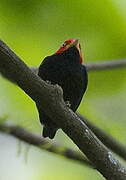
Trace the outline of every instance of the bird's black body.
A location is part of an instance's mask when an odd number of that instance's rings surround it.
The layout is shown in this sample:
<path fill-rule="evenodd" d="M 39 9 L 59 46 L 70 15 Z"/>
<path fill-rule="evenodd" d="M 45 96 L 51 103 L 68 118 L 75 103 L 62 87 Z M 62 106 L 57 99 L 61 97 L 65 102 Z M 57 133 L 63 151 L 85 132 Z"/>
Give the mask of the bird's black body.
<path fill-rule="evenodd" d="M 64 101 L 69 101 L 70 105 L 70 108 L 75 112 L 77 109 L 80 103 L 84 93 L 87 87 L 87 74 L 85 66 L 80 63 L 80 57 L 78 49 L 74 46 L 59 54 L 55 54 L 51 56 L 46 57 L 44 60 L 40 65 L 38 74 L 43 80 L 47 81 L 47 80 L 51 82 L 53 84 L 57 84 L 61 86 L 63 90 L 63 95 Z M 43 132 L 43 136 L 46 137 L 53 138 L 55 135 L 56 131 L 58 128 L 43 110 L 38 106 L 37 105 L 38 108 L 40 120 L 43 125 L 44 125 Z"/>

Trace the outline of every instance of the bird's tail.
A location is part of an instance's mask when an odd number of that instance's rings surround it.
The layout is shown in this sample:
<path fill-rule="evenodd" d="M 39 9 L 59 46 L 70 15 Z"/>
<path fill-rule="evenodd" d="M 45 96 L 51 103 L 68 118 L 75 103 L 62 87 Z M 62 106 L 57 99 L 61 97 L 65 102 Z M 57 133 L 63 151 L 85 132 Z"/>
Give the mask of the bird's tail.
<path fill-rule="evenodd" d="M 57 129 L 53 128 L 55 127 L 51 128 L 53 127 L 44 126 L 43 131 L 43 137 L 45 138 L 46 137 L 50 137 L 48 138 L 53 139 L 56 133 Z"/>

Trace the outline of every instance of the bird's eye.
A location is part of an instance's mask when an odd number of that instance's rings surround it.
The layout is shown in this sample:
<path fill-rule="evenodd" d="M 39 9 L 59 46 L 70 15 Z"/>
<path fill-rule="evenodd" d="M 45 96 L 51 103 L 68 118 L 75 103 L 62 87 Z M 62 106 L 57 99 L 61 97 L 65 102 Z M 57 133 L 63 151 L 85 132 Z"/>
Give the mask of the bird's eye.
<path fill-rule="evenodd" d="M 69 44 L 71 44 L 67 41 L 65 41 L 62 45 L 62 47 L 64 47 L 68 45 Z"/>
<path fill-rule="evenodd" d="M 62 47 L 65 47 L 67 44 L 65 41 L 62 45 Z"/>

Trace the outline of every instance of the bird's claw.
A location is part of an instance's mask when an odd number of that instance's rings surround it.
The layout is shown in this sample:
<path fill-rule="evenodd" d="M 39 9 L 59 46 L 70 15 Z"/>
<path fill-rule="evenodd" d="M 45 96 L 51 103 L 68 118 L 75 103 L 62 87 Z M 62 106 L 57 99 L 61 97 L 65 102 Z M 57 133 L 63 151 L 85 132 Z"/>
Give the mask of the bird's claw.
<path fill-rule="evenodd" d="M 69 107 L 70 109 L 71 106 L 70 101 L 65 101 L 65 102 L 68 108 Z"/>
<path fill-rule="evenodd" d="M 50 84 L 51 86 L 51 81 L 47 80 L 46 79 L 46 83 Z"/>

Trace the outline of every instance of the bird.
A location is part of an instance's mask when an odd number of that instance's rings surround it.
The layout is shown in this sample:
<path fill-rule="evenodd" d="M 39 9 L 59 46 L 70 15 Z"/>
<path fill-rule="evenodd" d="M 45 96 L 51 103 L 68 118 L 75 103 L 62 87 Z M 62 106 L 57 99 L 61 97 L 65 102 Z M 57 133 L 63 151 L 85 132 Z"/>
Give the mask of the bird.
<path fill-rule="evenodd" d="M 74 111 L 75 113 L 80 103 L 87 88 L 88 81 L 88 77 L 87 73 L 86 68 L 83 64 L 83 60 L 81 46 L 78 39 L 69 39 L 65 41 L 64 42 L 56 52 L 50 56 L 45 57 L 45 58 L 42 62 L 39 67 L 38 74 L 39 77 L 43 80 L 54 85 L 57 84 L 63 89 L 63 98 L 65 102 L 70 106 L 68 107 Z M 42 134 L 44 138 L 49 137 L 47 138 L 53 139 L 56 133 L 56 132 L 59 128 L 46 113 L 37 103 L 37 108 L 39 113 L 39 117 L 40 121 L 43 126 L 43 134 Z"/>

